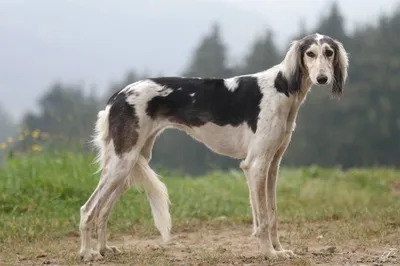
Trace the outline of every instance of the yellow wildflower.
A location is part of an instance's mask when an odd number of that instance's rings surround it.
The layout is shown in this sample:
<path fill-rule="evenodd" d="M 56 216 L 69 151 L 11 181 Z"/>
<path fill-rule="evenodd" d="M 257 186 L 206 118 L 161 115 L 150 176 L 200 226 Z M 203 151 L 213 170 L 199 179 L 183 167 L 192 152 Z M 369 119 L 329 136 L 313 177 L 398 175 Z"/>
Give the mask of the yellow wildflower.
<path fill-rule="evenodd" d="M 42 147 L 37 144 L 36 144 L 32 146 L 32 150 L 35 151 L 41 151 L 42 149 Z"/>
<path fill-rule="evenodd" d="M 32 137 L 36 139 L 37 138 L 39 137 L 40 133 L 40 131 L 38 130 L 34 130 L 32 133 Z"/>
<path fill-rule="evenodd" d="M 24 140 L 24 136 L 23 135 L 19 135 L 19 138 L 18 138 L 20 141 Z"/>
<path fill-rule="evenodd" d="M 13 138 L 12 137 L 8 137 L 7 141 L 10 143 L 14 142 L 13 141 Z"/>
<path fill-rule="evenodd" d="M 6 149 L 7 148 L 7 144 L 5 143 L 1 143 L 0 146 L 1 149 Z"/>

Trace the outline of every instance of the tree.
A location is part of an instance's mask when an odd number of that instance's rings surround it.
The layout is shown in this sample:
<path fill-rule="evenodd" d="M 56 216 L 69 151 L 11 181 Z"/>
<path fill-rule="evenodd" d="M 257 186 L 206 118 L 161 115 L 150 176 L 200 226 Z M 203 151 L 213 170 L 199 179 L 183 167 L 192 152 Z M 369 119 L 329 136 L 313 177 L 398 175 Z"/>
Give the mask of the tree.
<path fill-rule="evenodd" d="M 281 57 L 273 39 L 273 33 L 271 30 L 267 30 L 266 34 L 260 38 L 255 40 L 252 46 L 251 51 L 247 56 L 245 60 L 245 65 L 242 71 L 244 73 L 253 73 L 265 70 L 280 62 Z"/>
<path fill-rule="evenodd" d="M 188 69 L 184 72 L 184 76 L 196 76 L 209 77 L 214 76 L 227 77 L 233 72 L 227 68 L 226 48 L 222 41 L 221 32 L 219 25 L 215 22 L 212 26 L 211 32 L 204 37 L 194 52 L 193 58 L 190 62 Z"/>
<path fill-rule="evenodd" d="M 330 10 L 327 16 L 322 18 L 316 28 L 315 32 L 318 32 L 325 35 L 329 35 L 329 36 L 337 39 L 344 43 L 346 46 L 348 39 L 348 37 L 345 31 L 344 26 L 344 18 L 340 11 L 339 7 L 337 2 L 333 2 L 331 6 Z"/>
<path fill-rule="evenodd" d="M 47 140 L 42 139 L 43 145 L 49 145 L 57 147 L 63 145 L 81 147 L 87 143 L 91 135 L 99 106 L 99 101 L 93 93 L 89 95 L 85 93 L 83 87 L 56 83 L 49 88 L 38 101 L 40 110 L 39 114 L 32 113 L 28 113 L 24 116 L 23 123 L 23 128 L 30 130 L 38 130 L 43 133 L 41 136 Z"/>

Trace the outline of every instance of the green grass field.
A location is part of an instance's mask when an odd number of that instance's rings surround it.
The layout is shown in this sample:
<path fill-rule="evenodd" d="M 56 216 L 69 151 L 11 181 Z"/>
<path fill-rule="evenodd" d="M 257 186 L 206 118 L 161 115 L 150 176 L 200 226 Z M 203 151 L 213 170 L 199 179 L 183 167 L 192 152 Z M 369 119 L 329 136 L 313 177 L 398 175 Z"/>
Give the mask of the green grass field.
<path fill-rule="evenodd" d="M 388 169 L 354 169 L 343 172 L 339 169 L 325 169 L 311 167 L 300 169 L 281 169 L 278 187 L 278 215 L 283 245 L 287 248 L 303 250 L 303 257 L 291 262 L 297 265 L 310 265 L 321 258 L 318 254 L 326 245 L 335 245 L 343 251 L 364 247 L 365 254 L 373 259 L 379 254 L 390 248 L 398 255 L 386 259 L 399 262 L 400 230 L 400 171 Z M 0 169 L 0 264 L 21 265 L 42 264 L 44 259 L 62 264 L 77 264 L 76 253 L 79 248 L 78 224 L 80 207 L 89 197 L 96 185 L 99 176 L 93 174 L 97 168 L 92 162 L 93 157 L 68 153 L 54 155 L 45 154 L 11 160 L 8 165 Z M 259 265 L 261 257 L 250 253 L 256 251 L 257 244 L 252 242 L 248 257 L 244 249 L 240 255 L 234 252 L 235 241 L 229 239 L 229 235 L 239 231 L 244 241 L 251 241 L 251 210 L 249 204 L 247 186 L 243 175 L 239 170 L 228 173 L 215 172 L 203 177 L 192 178 L 161 173 L 168 188 L 172 204 L 173 234 L 180 235 L 201 233 L 203 238 L 207 241 L 207 236 L 219 236 L 218 240 L 208 242 L 182 240 L 192 251 L 179 257 L 172 247 L 159 250 L 138 251 L 140 244 L 125 253 L 105 259 L 111 266 L 127 263 L 135 265 L 173 265 L 179 261 L 180 265 L 213 265 L 246 261 L 247 265 Z M 154 227 L 149 205 L 143 192 L 133 188 L 121 197 L 112 212 L 109 224 L 110 241 L 121 243 L 122 236 L 129 236 L 136 241 L 158 238 L 158 233 Z M 333 254 L 321 256 L 324 261 L 331 258 L 331 263 L 338 262 Z M 220 250 L 224 239 L 230 243 L 224 252 Z M 215 244 L 215 248 L 205 251 L 200 247 Z M 359 260 L 361 256 L 358 251 L 353 253 Z M 303 248 L 320 249 L 312 252 Z M 320 234 L 329 236 L 321 239 Z M 202 252 L 196 250 L 197 245 Z"/>

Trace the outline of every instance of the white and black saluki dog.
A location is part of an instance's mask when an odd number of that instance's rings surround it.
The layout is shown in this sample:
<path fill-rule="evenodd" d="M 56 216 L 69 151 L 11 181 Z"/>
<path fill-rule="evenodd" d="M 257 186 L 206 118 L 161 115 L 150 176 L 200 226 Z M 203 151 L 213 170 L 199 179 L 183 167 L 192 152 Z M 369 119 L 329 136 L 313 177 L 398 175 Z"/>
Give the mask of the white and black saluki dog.
<path fill-rule="evenodd" d="M 280 64 L 258 73 L 227 78 L 197 78 L 167 77 L 151 78 L 139 81 L 127 86 L 114 94 L 109 100 L 104 110 L 99 112 L 96 124 L 94 142 L 98 150 L 98 159 L 102 173 L 97 187 L 86 203 L 81 208 L 80 228 L 81 238 L 80 258 L 86 261 L 101 259 L 106 252 L 119 252 L 117 248 L 106 244 L 106 228 L 111 209 L 121 194 L 133 184 L 140 184 L 145 190 L 150 203 L 155 224 L 165 241 L 169 240 L 171 225 L 167 188 L 149 166 L 153 145 L 157 136 L 165 129 L 171 127 L 183 130 L 216 153 L 244 160 L 239 164 L 246 176 L 249 190 L 253 219 L 253 235 L 258 238 L 261 251 L 267 258 L 286 257 L 295 256 L 292 251 L 283 249 L 280 243 L 277 230 L 276 185 L 280 161 L 291 139 L 298 111 L 312 85 L 331 85 L 333 95 L 340 96 L 347 78 L 348 56 L 342 44 L 338 41 L 324 35 L 314 34 L 293 42 L 284 59 Z M 96 251 L 90 248 L 91 231 L 96 220 L 98 244 Z"/>

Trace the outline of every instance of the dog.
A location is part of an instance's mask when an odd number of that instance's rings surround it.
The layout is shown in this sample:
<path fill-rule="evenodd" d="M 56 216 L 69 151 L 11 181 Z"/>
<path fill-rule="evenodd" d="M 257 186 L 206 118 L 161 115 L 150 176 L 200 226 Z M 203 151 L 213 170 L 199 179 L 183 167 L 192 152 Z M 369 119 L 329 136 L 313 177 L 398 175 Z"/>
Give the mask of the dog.
<path fill-rule="evenodd" d="M 316 33 L 292 42 L 282 62 L 266 70 L 257 73 L 226 78 L 159 77 L 145 79 L 126 86 L 110 97 L 104 110 L 98 113 L 93 141 L 97 151 L 97 161 L 100 165 L 101 177 L 94 192 L 80 210 L 81 218 L 79 227 L 81 236 L 80 258 L 85 261 L 92 261 L 100 259 L 108 252 L 119 253 L 119 248 L 107 245 L 106 238 L 107 223 L 112 207 L 121 194 L 133 184 L 142 185 L 150 203 L 155 225 L 166 243 L 170 238 L 171 220 L 169 209 L 170 203 L 166 187 L 149 165 L 155 140 L 160 133 L 167 128 L 175 128 L 184 131 L 216 153 L 242 160 L 240 166 L 246 176 L 253 219 L 253 234 L 259 241 L 260 252 L 268 258 L 289 257 L 296 256 L 292 251 L 283 249 L 279 239 L 277 225 L 276 187 L 280 162 L 290 142 L 296 123 L 296 119 L 299 109 L 313 85 L 330 85 L 333 96 L 340 97 L 348 76 L 348 55 L 341 42 L 328 36 Z M 91 232 L 95 221 L 97 222 L 97 249 L 90 249 Z"/>

